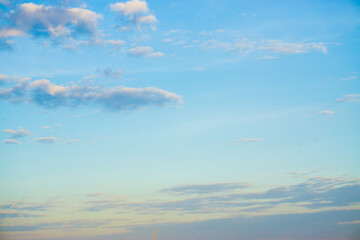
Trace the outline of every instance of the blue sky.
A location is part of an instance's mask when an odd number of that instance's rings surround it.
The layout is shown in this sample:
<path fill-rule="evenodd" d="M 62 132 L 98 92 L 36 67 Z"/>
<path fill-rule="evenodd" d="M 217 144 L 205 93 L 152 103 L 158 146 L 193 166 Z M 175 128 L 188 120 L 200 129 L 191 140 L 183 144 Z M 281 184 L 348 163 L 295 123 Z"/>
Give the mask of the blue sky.
<path fill-rule="evenodd" d="M 360 4 L 356 1 L 163 1 L 88 1 L 76 0 L 40 1 L 0 0 L 0 147 L 1 157 L 0 180 L 0 236 L 5 239 L 136 239 L 151 238 L 152 228 L 157 227 L 158 239 L 284 239 L 349 240 L 359 238 L 359 205 L 360 79 Z"/>

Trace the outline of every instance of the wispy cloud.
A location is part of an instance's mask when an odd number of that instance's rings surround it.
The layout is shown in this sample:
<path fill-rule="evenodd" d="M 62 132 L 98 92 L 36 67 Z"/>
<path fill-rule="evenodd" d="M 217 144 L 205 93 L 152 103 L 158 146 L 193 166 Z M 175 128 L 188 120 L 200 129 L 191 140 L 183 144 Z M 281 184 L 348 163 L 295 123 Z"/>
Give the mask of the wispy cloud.
<path fill-rule="evenodd" d="M 122 78 L 123 71 L 120 69 L 107 68 L 103 69 L 99 69 L 96 74 L 93 74 L 83 77 L 82 81 L 83 80 L 93 80 L 97 78 L 114 79 L 118 79 Z"/>
<path fill-rule="evenodd" d="M 32 202 L 18 201 L 14 201 L 9 203 L 3 204 L 0 205 L 1 208 L 6 210 L 11 209 L 9 210 L 14 210 L 33 211 L 47 211 L 50 207 L 51 206 L 49 203 L 37 202 Z"/>
<path fill-rule="evenodd" d="M 152 48 L 153 47 L 147 46 L 139 46 L 137 47 L 136 47 L 129 49 L 128 53 L 131 55 L 136 56 L 153 57 L 160 57 L 164 56 L 164 54 L 160 52 L 154 52 Z"/>
<path fill-rule="evenodd" d="M 312 177 L 303 182 L 293 185 L 271 188 L 265 191 L 252 192 L 249 185 L 242 183 L 233 183 L 219 184 L 179 186 L 162 190 L 162 192 L 182 196 L 191 196 L 188 198 L 183 198 L 171 201 L 156 201 L 134 202 L 128 201 L 122 198 L 104 199 L 90 201 L 86 201 L 86 211 L 100 211 L 126 207 L 134 210 L 146 212 L 151 211 L 186 213 L 192 214 L 199 213 L 205 214 L 230 212 L 247 213 L 250 209 L 252 212 L 263 213 L 267 210 L 283 205 L 286 205 L 288 209 L 301 207 L 310 210 L 322 210 L 330 207 L 337 208 L 350 206 L 360 201 L 360 197 L 357 193 L 360 189 L 360 184 L 359 180 L 353 179 L 320 177 Z"/>
<path fill-rule="evenodd" d="M 2 142 L 5 144 L 20 144 L 20 141 L 13 139 L 7 139 Z"/>
<path fill-rule="evenodd" d="M 0 219 L 18 218 L 27 218 L 40 217 L 41 215 L 32 214 L 16 212 L 12 211 L 0 211 Z M 0 232 L 2 227 L 0 225 Z"/>
<path fill-rule="evenodd" d="M 54 137 L 39 137 L 41 138 L 36 138 L 36 141 L 42 143 L 49 144 L 54 143 L 56 142 L 56 138 Z"/>
<path fill-rule="evenodd" d="M 239 189 L 243 189 L 249 187 L 249 184 L 243 183 L 217 183 L 215 184 L 200 184 L 186 185 L 178 186 L 161 190 L 161 192 L 173 194 L 185 195 L 198 194 L 210 194 L 214 193 L 230 191 Z"/>
<path fill-rule="evenodd" d="M 294 43 L 286 42 L 278 40 L 252 40 L 247 38 L 244 38 L 233 41 L 225 42 L 219 41 L 215 39 L 208 40 L 202 43 L 201 47 L 204 49 L 220 49 L 241 54 L 259 51 L 260 52 L 284 54 L 298 54 L 316 51 L 326 54 L 328 51 L 325 43 L 318 43 L 314 42 L 308 43 Z"/>
<path fill-rule="evenodd" d="M 96 197 L 102 195 L 102 193 L 98 193 L 100 192 L 96 193 L 89 193 L 85 196 L 92 197 Z"/>
<path fill-rule="evenodd" d="M 318 112 L 318 114 L 325 115 L 331 115 L 335 114 L 335 112 L 330 110 L 325 110 Z"/>
<path fill-rule="evenodd" d="M 351 76 L 340 79 L 343 81 L 346 81 L 358 79 L 358 73 L 357 72 L 353 72 Z"/>
<path fill-rule="evenodd" d="M 21 127 L 17 127 L 19 128 L 17 130 L 9 129 L 3 129 L 3 132 L 10 134 L 11 134 L 11 138 L 21 138 L 27 136 L 31 134 L 31 132 Z"/>
<path fill-rule="evenodd" d="M 33 103 L 48 108 L 69 107 L 88 106 L 101 107 L 113 111 L 132 110 L 156 106 L 167 106 L 172 103 L 182 103 L 182 98 L 178 95 L 155 87 L 137 88 L 130 88 L 121 86 L 110 88 L 105 88 L 89 86 L 79 86 L 75 85 L 67 86 L 56 85 L 45 79 L 22 83 L 4 89 L 0 89 L 0 99 L 4 99 L 13 102 L 24 102 Z"/>
<path fill-rule="evenodd" d="M 360 94 L 349 94 L 347 96 L 346 94 L 343 98 L 335 99 L 339 102 L 360 102 Z"/>
<path fill-rule="evenodd" d="M 88 220 L 71 220 L 69 221 L 49 222 L 37 223 L 25 225 L 9 225 L 1 226 L 0 228 L 2 232 L 29 232 L 39 230 L 60 229 L 77 229 L 96 228 L 110 223 L 112 221 L 110 220 L 92 220 L 94 221 Z"/>

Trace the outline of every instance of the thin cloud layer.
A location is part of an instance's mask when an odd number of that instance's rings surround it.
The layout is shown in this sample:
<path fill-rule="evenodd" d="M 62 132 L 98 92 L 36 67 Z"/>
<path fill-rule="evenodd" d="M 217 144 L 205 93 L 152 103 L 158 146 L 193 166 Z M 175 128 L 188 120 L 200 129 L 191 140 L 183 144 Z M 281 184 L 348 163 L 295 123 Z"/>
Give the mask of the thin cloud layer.
<path fill-rule="evenodd" d="M 193 214 L 200 213 L 204 214 L 219 213 L 229 213 L 246 214 L 250 211 L 253 213 L 263 213 L 267 210 L 286 205 L 288 209 L 301 207 L 308 210 L 326 210 L 326 208 L 332 208 L 347 207 L 360 202 L 360 184 L 359 180 L 339 178 L 313 177 L 301 183 L 293 185 L 271 188 L 265 191 L 255 192 L 249 192 L 248 185 L 241 183 L 213 184 L 205 185 L 194 185 L 182 186 L 161 190 L 161 192 L 178 195 L 189 195 L 189 198 L 170 201 L 157 201 L 135 202 L 127 201 L 121 198 L 106 199 L 87 201 L 85 203 L 87 211 L 103 211 L 109 209 L 120 209 L 125 207 L 131 209 L 143 212 L 172 212 Z M 215 193 L 209 195 L 207 193 Z"/>
<path fill-rule="evenodd" d="M 178 186 L 161 190 L 161 192 L 172 194 L 184 195 L 199 194 L 209 194 L 213 193 L 224 192 L 233 190 L 242 189 L 249 187 L 249 185 L 244 183 L 218 183 L 216 184 L 202 184 L 186 185 Z"/>
<path fill-rule="evenodd" d="M 106 88 L 87 86 L 76 86 L 78 85 L 65 86 L 57 85 L 45 79 L 35 81 L 19 83 L 10 87 L 0 89 L 0 98 L 15 103 L 31 103 L 48 108 L 70 107 L 89 106 L 98 107 L 113 111 L 133 110 L 157 106 L 167 106 L 174 103 L 177 104 L 182 102 L 182 98 L 178 95 L 155 87 L 137 88 L 132 88 L 119 86 L 111 88 Z"/>

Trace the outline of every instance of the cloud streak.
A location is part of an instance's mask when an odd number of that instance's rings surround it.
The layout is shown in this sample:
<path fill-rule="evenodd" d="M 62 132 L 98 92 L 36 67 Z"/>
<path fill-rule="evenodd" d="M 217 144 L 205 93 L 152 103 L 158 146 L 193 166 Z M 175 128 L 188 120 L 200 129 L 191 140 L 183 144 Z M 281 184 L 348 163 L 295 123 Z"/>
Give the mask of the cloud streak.
<path fill-rule="evenodd" d="M 45 79 L 42 79 L 31 82 L 24 82 L 5 88 L 0 89 L 0 98 L 15 103 L 33 103 L 40 106 L 51 109 L 62 107 L 70 107 L 89 106 L 98 107 L 112 111 L 118 111 L 142 109 L 155 106 L 167 106 L 174 103 L 175 104 L 182 103 L 182 98 L 178 95 L 155 87 L 137 88 L 132 88 L 119 86 L 111 88 L 105 88 L 89 86 L 76 86 L 78 85 L 65 86 L 57 85 Z"/>
<path fill-rule="evenodd" d="M 161 192 L 166 193 L 180 195 L 204 194 L 209 194 L 223 192 L 234 190 L 243 189 L 249 187 L 249 185 L 245 183 L 219 183 L 215 184 L 202 184 L 186 185 L 178 186 L 161 190 Z"/>

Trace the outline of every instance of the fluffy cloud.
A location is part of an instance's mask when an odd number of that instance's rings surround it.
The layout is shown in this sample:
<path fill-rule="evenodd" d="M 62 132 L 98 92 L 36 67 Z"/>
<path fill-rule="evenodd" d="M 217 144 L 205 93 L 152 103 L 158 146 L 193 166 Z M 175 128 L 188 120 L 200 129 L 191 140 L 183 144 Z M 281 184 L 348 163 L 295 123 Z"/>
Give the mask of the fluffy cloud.
<path fill-rule="evenodd" d="M 86 9 L 78 8 L 67 8 L 39 5 L 32 3 L 23 3 L 10 15 L 10 23 L 19 29 L 34 36 L 49 36 L 52 38 L 75 36 L 83 34 L 87 34 L 92 36 L 96 35 L 98 21 L 102 16 Z"/>
<path fill-rule="evenodd" d="M 122 13 L 126 16 L 135 16 L 136 14 L 143 13 L 147 13 L 149 10 L 146 1 L 136 0 L 131 0 L 124 3 L 122 2 L 115 3 L 110 5 L 111 10 Z"/>
<path fill-rule="evenodd" d="M 160 57 L 164 56 L 164 54 L 160 52 L 153 52 L 153 49 L 149 46 L 137 46 L 139 47 L 135 47 L 128 50 L 129 54 L 135 56 L 153 57 Z"/>
<path fill-rule="evenodd" d="M 124 16 L 129 22 L 134 24 L 139 28 L 144 24 L 149 24 L 152 29 L 156 29 L 154 23 L 158 22 L 156 18 L 153 14 L 149 14 L 149 9 L 147 4 L 146 1 L 136 0 L 132 0 L 125 2 L 121 2 L 115 3 L 110 5 L 110 9 L 115 12 L 122 16 Z M 124 28 L 129 28 L 129 26 L 128 26 Z"/>
<path fill-rule="evenodd" d="M 19 138 L 27 136 L 31 134 L 30 131 L 27 130 L 21 127 L 18 127 L 18 130 L 8 129 L 4 129 L 3 132 L 11 134 L 11 138 Z"/>
<path fill-rule="evenodd" d="M 11 48 L 12 43 L 9 38 L 28 35 L 34 37 L 44 37 L 49 38 L 54 42 L 58 42 L 64 40 L 71 42 L 76 38 L 83 36 L 89 37 L 91 41 L 96 42 L 98 38 L 98 20 L 102 18 L 101 15 L 87 9 L 81 8 L 69 8 L 54 6 L 47 6 L 46 5 L 31 3 L 19 4 L 5 16 L 4 20 L 0 26 L 0 49 L 7 49 Z"/>
<path fill-rule="evenodd" d="M 11 102 L 27 102 L 36 104 L 48 108 L 68 107 L 89 106 L 101 107 L 111 111 L 132 110 L 156 106 L 166 106 L 172 103 L 182 103 L 182 98 L 176 94 L 155 87 L 137 88 L 132 88 L 119 86 L 111 88 L 105 88 L 89 86 L 76 86 L 78 85 L 65 86 L 57 85 L 45 79 L 29 82 L 22 82 L 7 88 L 0 89 L 0 99 L 4 99 Z"/>
<path fill-rule="evenodd" d="M 56 138 L 54 137 L 39 137 L 41 138 L 37 138 L 36 141 L 42 143 L 49 144 L 54 143 L 56 142 Z"/>

